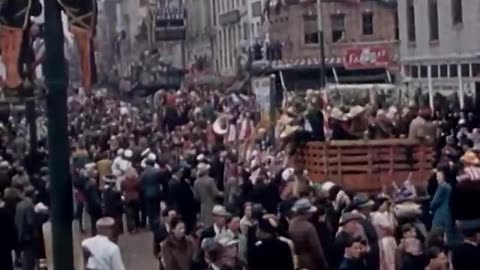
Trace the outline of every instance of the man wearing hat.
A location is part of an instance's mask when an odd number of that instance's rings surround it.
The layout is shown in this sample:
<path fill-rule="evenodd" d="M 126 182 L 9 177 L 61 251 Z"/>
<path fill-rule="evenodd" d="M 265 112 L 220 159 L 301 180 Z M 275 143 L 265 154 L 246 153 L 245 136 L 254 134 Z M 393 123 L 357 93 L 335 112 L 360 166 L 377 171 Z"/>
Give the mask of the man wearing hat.
<path fill-rule="evenodd" d="M 298 267 L 301 269 L 306 268 L 304 269 L 319 270 L 328 269 L 328 266 L 319 237 L 315 228 L 309 221 L 313 213 L 317 211 L 316 207 L 312 205 L 308 198 L 303 198 L 296 201 L 292 208 L 292 211 L 295 216 L 291 221 L 289 227 L 289 232 L 292 240 L 297 251 L 298 261 Z"/>
<path fill-rule="evenodd" d="M 212 224 L 212 219 L 211 212 L 214 207 L 215 203 L 215 199 L 223 196 L 223 192 L 219 190 L 214 180 L 209 175 L 210 165 L 203 163 L 199 163 L 197 167 L 197 179 L 194 183 L 194 194 L 197 199 L 200 203 L 200 221 L 208 226 Z"/>
<path fill-rule="evenodd" d="M 161 194 L 162 190 L 158 180 L 162 178 L 160 169 L 155 167 L 155 161 L 151 159 L 146 159 L 146 167 L 140 175 L 140 184 L 142 192 L 143 202 L 145 205 L 145 212 L 148 219 L 148 223 L 151 229 L 153 229 L 153 224 L 158 218 L 160 210 Z"/>
<path fill-rule="evenodd" d="M 119 247 L 112 239 L 115 235 L 114 231 L 115 220 L 109 217 L 105 217 L 100 219 L 96 222 L 96 226 L 98 233 L 96 236 L 85 239 L 81 244 L 84 252 L 84 256 L 86 263 L 86 270 L 125 270 L 125 269 Z"/>
<path fill-rule="evenodd" d="M 212 207 L 211 215 L 213 218 L 213 224 L 210 226 L 206 227 L 202 234 L 202 239 L 207 238 L 214 237 L 227 232 L 226 221 L 226 219 L 230 217 L 231 215 L 232 214 L 228 213 L 224 206 L 220 205 L 216 205 Z"/>
<path fill-rule="evenodd" d="M 106 176 L 104 179 L 106 186 L 104 190 L 103 195 L 104 215 L 111 217 L 115 220 L 115 238 L 119 236 L 123 231 L 123 222 L 122 218 L 123 212 L 123 206 L 122 195 L 119 189 L 118 191 L 115 186 L 116 182 L 114 176 Z"/>
<path fill-rule="evenodd" d="M 250 270 L 276 269 L 277 270 L 294 270 L 294 264 L 291 250 L 287 243 L 277 238 L 277 223 L 273 218 L 263 217 L 258 219 L 257 233 L 258 241 L 251 248 L 248 264 Z"/>
<path fill-rule="evenodd" d="M 348 239 L 364 235 L 363 228 L 360 222 L 364 219 L 361 214 L 355 211 L 350 212 L 343 213 L 340 219 L 339 225 L 341 226 L 341 229 L 337 235 L 333 247 L 333 257 L 331 261 L 335 264 L 330 267 L 335 268 L 339 267 L 344 255 L 345 249 L 347 246 Z"/>
<path fill-rule="evenodd" d="M 479 245 L 480 241 L 480 220 L 467 220 L 459 222 L 460 228 L 464 236 L 464 240 L 462 244 L 453 249 L 452 256 L 452 261 L 453 269 L 458 270 L 475 270 L 480 269 L 480 249 Z"/>

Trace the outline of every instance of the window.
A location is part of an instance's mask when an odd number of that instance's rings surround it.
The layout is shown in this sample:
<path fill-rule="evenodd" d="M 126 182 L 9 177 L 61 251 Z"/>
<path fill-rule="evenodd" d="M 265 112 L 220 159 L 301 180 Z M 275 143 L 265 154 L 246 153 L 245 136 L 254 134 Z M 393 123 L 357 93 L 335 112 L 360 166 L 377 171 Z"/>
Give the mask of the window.
<path fill-rule="evenodd" d="M 439 27 L 438 22 L 439 24 L 438 15 L 438 9 L 437 0 L 429 0 L 429 9 L 428 13 L 429 19 L 429 26 L 430 40 L 433 41 L 437 41 L 439 38 Z"/>
<path fill-rule="evenodd" d="M 450 73 L 450 77 L 457 77 L 458 75 L 457 69 L 457 65 L 455 64 L 450 64 L 449 67 Z"/>
<path fill-rule="evenodd" d="M 257 1 L 257 2 L 252 3 L 251 7 L 252 9 L 252 15 L 253 17 L 257 17 L 262 16 L 262 3 L 261 1 Z"/>
<path fill-rule="evenodd" d="M 470 65 L 468 64 L 461 64 L 461 76 L 464 77 L 470 77 Z"/>
<path fill-rule="evenodd" d="M 446 78 L 447 76 L 448 78 L 448 65 L 447 65 L 443 64 L 445 65 L 440 65 L 440 77 Z"/>
<path fill-rule="evenodd" d="M 472 66 L 472 75 L 473 77 L 477 77 L 480 76 L 480 63 L 473 63 Z"/>
<path fill-rule="evenodd" d="M 317 16 L 315 15 L 305 15 L 304 18 L 304 43 L 307 44 L 318 44 L 319 42 L 318 38 L 317 23 Z"/>
<path fill-rule="evenodd" d="M 438 66 L 436 65 L 432 65 L 431 68 L 431 74 L 432 78 L 437 78 L 439 77 L 439 73 Z"/>
<path fill-rule="evenodd" d="M 365 35 L 373 35 L 374 30 L 373 21 L 373 13 L 369 12 L 365 12 L 367 13 L 362 13 L 362 34 Z"/>
<path fill-rule="evenodd" d="M 452 22 L 454 25 L 463 23 L 463 15 L 462 4 L 462 0 L 451 0 L 452 8 Z"/>
<path fill-rule="evenodd" d="M 410 42 L 414 42 L 416 41 L 415 22 L 415 12 L 414 1 L 412 0 L 408 0 L 407 3 L 407 29 L 408 41 Z"/>
<path fill-rule="evenodd" d="M 414 65 L 412 65 L 411 68 L 411 77 L 416 78 L 418 78 L 419 74 L 417 73 L 419 73 L 418 66 Z"/>
<path fill-rule="evenodd" d="M 428 67 L 423 65 L 421 66 L 420 67 L 420 77 L 423 78 L 427 78 L 428 76 Z"/>
<path fill-rule="evenodd" d="M 335 42 L 340 42 L 344 39 L 345 31 L 345 15 L 343 14 L 335 14 L 331 16 L 332 41 Z"/>
<path fill-rule="evenodd" d="M 395 40 L 399 40 L 399 28 L 398 13 L 395 12 L 394 22 L 395 24 Z"/>

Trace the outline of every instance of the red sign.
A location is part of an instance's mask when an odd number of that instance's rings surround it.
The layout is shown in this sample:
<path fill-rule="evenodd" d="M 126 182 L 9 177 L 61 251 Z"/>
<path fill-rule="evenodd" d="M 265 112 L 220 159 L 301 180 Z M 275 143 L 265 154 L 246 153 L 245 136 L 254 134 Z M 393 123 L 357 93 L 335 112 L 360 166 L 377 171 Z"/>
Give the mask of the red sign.
<path fill-rule="evenodd" d="M 355 48 L 347 49 L 344 60 L 344 65 L 346 69 L 357 69 L 374 68 L 387 67 L 389 64 L 389 56 L 386 49 L 383 47 L 364 47 L 362 48 Z"/>

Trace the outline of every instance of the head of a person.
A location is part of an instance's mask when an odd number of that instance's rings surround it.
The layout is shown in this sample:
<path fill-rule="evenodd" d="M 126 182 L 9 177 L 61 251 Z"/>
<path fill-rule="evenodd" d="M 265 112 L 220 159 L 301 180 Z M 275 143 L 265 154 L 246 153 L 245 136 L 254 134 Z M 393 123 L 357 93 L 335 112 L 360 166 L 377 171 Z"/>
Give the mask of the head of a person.
<path fill-rule="evenodd" d="M 113 218 L 109 217 L 102 217 L 104 218 L 100 218 L 96 223 L 97 233 L 99 235 L 105 236 L 111 239 L 114 237 L 114 229 L 115 221 Z"/>
<path fill-rule="evenodd" d="M 308 198 L 301 198 L 296 201 L 291 209 L 295 216 L 301 216 L 307 219 L 309 219 L 317 210 L 318 209 L 314 206 L 312 204 Z"/>
<path fill-rule="evenodd" d="M 178 214 L 176 210 L 171 208 L 166 208 L 168 209 L 163 210 L 162 214 L 163 218 L 165 221 L 165 223 L 169 224 L 173 221 L 172 220 L 178 217 Z"/>
<path fill-rule="evenodd" d="M 186 232 L 185 234 L 186 230 L 185 223 L 179 218 L 177 217 L 173 217 L 170 222 L 171 230 L 170 230 L 174 237 L 179 240 L 185 238 Z"/>
<path fill-rule="evenodd" d="M 265 239 L 269 238 L 274 237 L 277 235 L 277 228 L 278 224 L 273 218 L 264 216 L 258 220 L 258 225 L 257 229 L 256 234 L 259 239 Z"/>
<path fill-rule="evenodd" d="M 220 205 L 216 205 L 213 207 L 212 214 L 214 222 L 215 225 L 220 228 L 224 228 L 226 225 L 226 221 L 231 215 L 226 211 L 225 207 L 224 207 Z"/>
<path fill-rule="evenodd" d="M 428 269 L 431 270 L 449 270 L 450 268 L 449 260 L 447 256 L 443 250 L 438 247 L 430 247 L 427 252 L 427 257 Z"/>
<path fill-rule="evenodd" d="M 415 227 L 411 224 L 404 224 L 401 229 L 402 233 L 402 237 L 405 239 L 408 238 L 412 238 L 416 239 L 417 237 L 417 232 Z"/>
<path fill-rule="evenodd" d="M 238 256 L 238 242 L 235 240 L 229 235 L 224 235 L 215 240 L 221 245 L 222 245 L 223 249 L 219 259 L 219 264 L 224 267 L 230 268 L 234 267 L 236 263 L 236 259 Z"/>
<path fill-rule="evenodd" d="M 349 236 L 346 241 L 345 246 L 345 257 L 353 259 L 358 259 L 361 257 L 363 250 L 364 246 L 362 237 L 357 237 Z"/>
<path fill-rule="evenodd" d="M 30 185 L 25 187 L 23 192 L 25 197 L 32 199 L 33 199 L 36 193 L 36 191 L 34 187 Z"/>
<path fill-rule="evenodd" d="M 240 217 L 238 216 L 232 216 L 228 218 L 227 219 L 227 226 L 229 230 L 235 233 L 239 233 L 240 231 Z"/>
<path fill-rule="evenodd" d="M 252 203 L 250 202 L 246 202 L 244 205 L 244 215 L 247 219 L 251 219 L 252 217 Z"/>
<path fill-rule="evenodd" d="M 345 232 L 351 235 L 355 236 L 360 234 L 358 233 L 362 230 L 362 226 L 360 222 L 362 218 L 362 217 L 355 213 L 345 213 L 342 217 L 340 221 L 340 224 Z"/>

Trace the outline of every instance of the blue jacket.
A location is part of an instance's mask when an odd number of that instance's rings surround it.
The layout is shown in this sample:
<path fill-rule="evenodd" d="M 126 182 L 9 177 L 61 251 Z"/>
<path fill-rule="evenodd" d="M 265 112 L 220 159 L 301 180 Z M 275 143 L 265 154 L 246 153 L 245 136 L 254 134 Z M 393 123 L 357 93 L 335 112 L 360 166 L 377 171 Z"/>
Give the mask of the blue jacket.
<path fill-rule="evenodd" d="M 433 215 L 432 227 L 442 228 L 445 231 L 449 230 L 452 224 L 452 221 L 450 207 L 450 199 L 452 191 L 452 187 L 446 182 L 441 182 L 438 186 L 434 196 L 430 204 L 430 210 L 432 211 Z"/>

